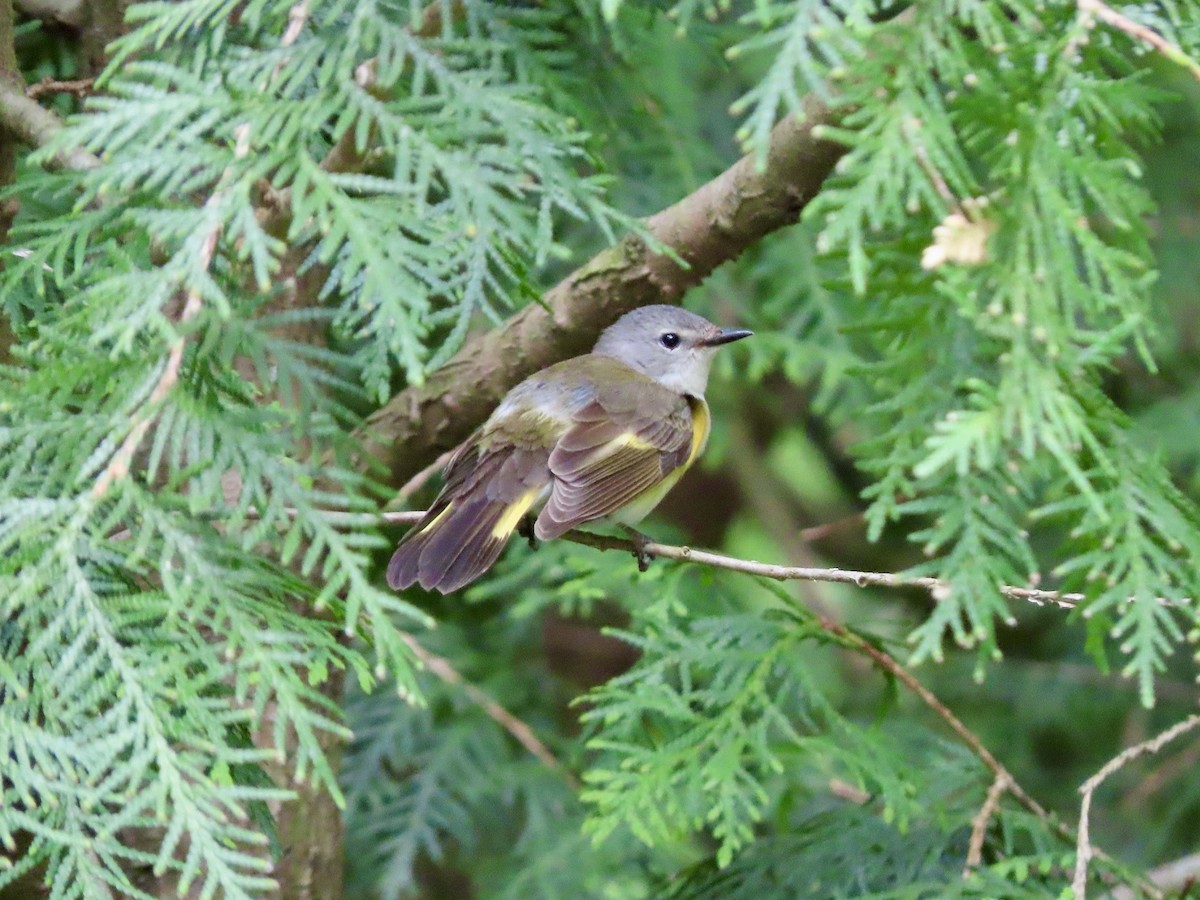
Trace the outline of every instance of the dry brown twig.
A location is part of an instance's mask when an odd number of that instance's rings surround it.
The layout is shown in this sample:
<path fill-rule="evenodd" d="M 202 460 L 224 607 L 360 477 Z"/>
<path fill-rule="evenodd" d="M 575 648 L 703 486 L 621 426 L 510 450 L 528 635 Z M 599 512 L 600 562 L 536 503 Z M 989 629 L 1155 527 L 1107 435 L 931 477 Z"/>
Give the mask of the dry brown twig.
<path fill-rule="evenodd" d="M 961 205 L 959 201 L 942 174 L 933 163 L 923 143 L 918 136 L 921 126 L 920 120 L 910 117 L 904 121 L 902 129 L 912 149 L 915 157 L 920 167 L 926 174 L 939 197 L 953 210 L 959 210 Z"/>
<path fill-rule="evenodd" d="M 945 599 L 952 586 L 949 582 L 933 576 L 911 577 L 892 573 L 852 570 L 838 568 L 787 566 L 759 562 L 684 546 L 647 542 L 642 549 L 649 557 L 697 563 L 711 567 L 782 581 L 799 580 L 853 585 L 861 588 L 878 587 L 895 589 L 916 588 L 926 590 L 937 600 Z M 1051 604 L 1064 609 L 1073 609 L 1086 599 L 1084 594 L 1018 586 L 1002 585 L 997 590 L 1009 599 L 1026 601 L 1038 606 Z M 614 550 L 634 553 L 636 548 L 630 539 L 574 530 L 562 536 L 564 540 L 602 550 Z M 424 511 L 395 511 L 378 514 L 379 521 L 389 524 L 416 524 L 424 515 Z M 1159 605 L 1172 606 L 1190 604 L 1190 597 L 1171 600 L 1158 598 Z M 286 507 L 284 514 L 295 517 L 296 510 Z M 355 516 L 347 521 L 360 522 L 362 517 Z M 426 477 L 427 470 L 420 473 L 418 477 Z M 252 510 L 248 514 L 253 517 L 258 514 Z"/>
<path fill-rule="evenodd" d="M 893 656 L 842 625 L 820 620 L 822 628 L 840 639 L 849 646 L 869 656 L 881 668 L 902 683 L 949 727 L 1018 802 L 1064 836 L 1070 836 L 1069 831 L 1056 820 L 1029 794 L 1018 784 L 1012 775 L 965 724 Z"/>
<path fill-rule="evenodd" d="M 854 585 L 858 587 L 919 588 L 929 591 L 937 600 L 944 599 L 952 588 L 951 584 L 933 576 L 911 577 L 890 573 L 816 567 L 783 566 L 742 559 L 686 546 L 679 546 L 648 542 L 643 551 L 651 557 L 695 562 L 712 567 L 783 581 L 802 580 Z M 1036 605 L 1054 604 L 1062 608 L 1074 608 L 1086 598 L 1082 594 L 1004 585 L 998 591 L 1007 598 L 1025 600 Z M 574 530 L 565 536 L 566 540 L 604 550 L 624 550 L 632 553 L 635 545 L 629 540 Z"/>
<path fill-rule="evenodd" d="M 1088 23 L 1093 19 L 1097 19 L 1114 28 L 1121 31 L 1137 41 L 1147 45 L 1170 61 L 1188 70 L 1193 77 L 1200 81 L 1200 63 L 1188 56 L 1181 48 L 1150 28 L 1131 19 L 1099 0 L 1076 0 L 1076 5 L 1084 22 Z"/>
<path fill-rule="evenodd" d="M 413 635 L 404 633 L 402 638 L 419 661 L 433 674 L 445 683 L 461 688 L 472 702 L 481 707 L 487 715 L 499 724 L 530 753 L 549 768 L 562 774 L 572 788 L 577 790 L 581 786 L 577 778 L 565 768 L 537 736 L 529 725 L 503 707 L 482 690 L 468 680 L 446 659 L 422 646 Z"/>
<path fill-rule="evenodd" d="M 990 786 L 980 810 L 973 819 L 967 854 L 963 874 L 964 878 L 969 877 L 975 868 L 981 864 L 983 847 L 989 825 L 999 806 L 1001 798 L 1010 785 L 1009 779 L 1004 775 L 997 775 Z"/>
<path fill-rule="evenodd" d="M 1067 842 L 1076 841 L 1076 836 L 1071 829 L 1051 814 L 1019 784 L 1011 773 L 960 719 L 894 657 L 844 626 L 825 620 L 817 619 L 823 630 L 839 638 L 846 646 L 865 654 L 906 687 L 928 708 L 943 721 L 994 776 L 992 790 L 997 792 L 995 805 L 988 812 L 988 817 L 995 814 L 1001 793 L 1007 792 L 1026 809 L 1035 815 L 1053 832 Z M 1145 896 L 1160 896 L 1153 884 L 1145 879 L 1139 879 L 1138 886 Z M 975 827 L 987 828 L 982 809 L 973 822 L 973 836 Z M 1092 847 L 1092 855 L 1112 863 L 1111 858 L 1098 848 Z M 969 869 L 964 871 L 964 876 L 969 875 Z M 985 824 L 978 825 L 982 818 Z"/>
<path fill-rule="evenodd" d="M 26 96 L 35 100 L 45 95 L 59 93 L 68 93 L 78 96 L 87 96 L 95 86 L 95 78 L 86 78 L 75 80 L 56 80 L 47 76 L 39 81 L 30 85 L 26 89 Z"/>
<path fill-rule="evenodd" d="M 1191 715 L 1151 739 L 1129 747 L 1110 760 L 1080 787 L 1082 797 L 1076 843 L 1076 864 L 1072 886 L 1073 896 L 1078 900 L 1085 900 L 1089 866 L 1090 859 L 1099 854 L 1090 842 L 1089 823 L 1091 802 L 1095 792 L 1104 781 L 1121 768 L 1138 757 L 1156 753 L 1165 745 L 1200 725 L 1200 715 Z"/>
<path fill-rule="evenodd" d="M 397 500 L 404 502 L 408 501 L 413 495 L 419 491 L 435 476 L 442 471 L 452 456 L 459 448 L 455 447 L 442 453 L 436 460 L 409 479 L 397 492 Z"/>
<path fill-rule="evenodd" d="M 814 543 L 825 539 L 840 531 L 861 525 L 866 521 L 863 512 L 856 512 L 831 521 L 801 529 L 798 533 L 799 540 L 809 543 Z"/>
<path fill-rule="evenodd" d="M 128 475 L 135 454 L 157 413 L 157 408 L 178 382 L 187 337 L 180 331 L 172 340 L 161 372 L 147 400 L 134 415 L 129 432 L 93 485 L 90 494 L 96 500 L 102 498 L 115 482 Z M 198 269 L 205 273 L 210 268 L 221 229 L 221 223 L 217 223 L 204 236 L 197 255 Z M 199 289 L 193 288 L 187 294 L 176 324 L 181 328 L 198 314 L 202 306 L 202 298 Z M 249 151 L 249 126 L 243 125 L 236 130 L 235 160 L 245 157 Z M 205 202 L 205 207 L 214 207 L 222 201 L 223 192 L 219 187 Z M 222 175 L 221 182 L 226 181 L 233 170 L 231 165 Z"/>
<path fill-rule="evenodd" d="M 1185 747 L 1177 753 L 1165 759 L 1137 785 L 1121 798 L 1118 807 L 1122 814 L 1135 815 L 1151 801 L 1154 795 L 1171 782 L 1187 773 L 1193 772 L 1200 763 L 1200 740 Z M 1187 702 L 1194 703 L 1196 699 L 1195 685 L 1189 685 Z M 1162 697 L 1163 691 L 1156 689 L 1156 695 Z"/>

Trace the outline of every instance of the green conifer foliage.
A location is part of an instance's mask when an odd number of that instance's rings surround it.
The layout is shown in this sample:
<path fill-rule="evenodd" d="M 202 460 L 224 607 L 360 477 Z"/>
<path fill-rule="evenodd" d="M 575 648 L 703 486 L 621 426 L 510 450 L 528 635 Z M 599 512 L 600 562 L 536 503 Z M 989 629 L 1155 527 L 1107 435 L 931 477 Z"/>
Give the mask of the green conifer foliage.
<path fill-rule="evenodd" d="M 20 153 L 4 196 L 18 202 L 0 272 L 0 889 L 41 881 L 52 898 L 283 896 L 280 816 L 312 787 L 345 810 L 346 897 L 436 897 L 465 884 L 480 898 L 1052 897 L 1072 890 L 1077 784 L 1115 753 L 1131 717 L 1150 735 L 1191 707 L 1200 590 L 1195 230 L 1199 208 L 1200 6 L 1193 0 L 1140 3 L 932 0 L 902 7 L 857 0 L 506 3 L 481 0 L 187 0 L 133 4 L 86 102 L 45 102 L 66 117 L 58 134 L 12 131 L 41 147 Z M 400 487 L 364 458 L 359 430 L 369 413 L 456 358 L 468 338 L 540 300 L 560 278 L 747 154 L 763 167 L 779 120 L 813 114 L 821 103 L 833 110 L 815 136 L 846 148 L 835 171 L 795 224 L 765 238 L 686 298 L 687 305 L 758 331 L 718 364 L 711 395 L 717 425 L 704 468 L 649 526 L 657 537 L 703 538 L 735 555 L 794 562 L 796 516 L 780 538 L 778 510 L 827 506 L 860 515 L 871 542 L 819 550 L 830 564 L 941 579 L 917 601 L 661 562 L 640 576 L 627 556 L 562 542 L 532 551 L 516 542 L 489 577 L 448 601 L 387 590 L 378 570 L 397 534 L 378 515 Z M 1148 889 L 1147 867 L 1191 849 L 1200 791 L 1148 800 L 1137 840 L 1099 824 L 1086 884 Z M 27 79 L 72 77 L 76 61 L 50 25 L 23 15 L 5 34 Z M 1038 681 L 1037 662 L 1133 685 L 1129 695 Z M 592 661 L 573 679 L 553 637 L 569 625 L 586 626 Z M 1004 586 L 1079 592 L 1075 610 L 1036 611 Z M 712 500 L 736 481 L 736 502 Z"/>

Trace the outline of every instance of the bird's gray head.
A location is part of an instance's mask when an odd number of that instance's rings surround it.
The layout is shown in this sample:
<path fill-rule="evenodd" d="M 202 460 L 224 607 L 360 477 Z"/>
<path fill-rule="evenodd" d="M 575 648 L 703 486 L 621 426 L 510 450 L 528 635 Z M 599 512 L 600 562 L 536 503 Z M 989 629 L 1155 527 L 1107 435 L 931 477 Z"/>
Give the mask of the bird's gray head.
<path fill-rule="evenodd" d="M 593 349 L 593 353 L 614 358 L 647 375 L 672 390 L 698 397 L 704 396 L 713 354 L 717 347 L 750 336 L 752 332 L 744 330 L 723 330 L 697 314 L 670 305 L 652 305 L 639 308 L 626 314 L 604 331 Z"/>

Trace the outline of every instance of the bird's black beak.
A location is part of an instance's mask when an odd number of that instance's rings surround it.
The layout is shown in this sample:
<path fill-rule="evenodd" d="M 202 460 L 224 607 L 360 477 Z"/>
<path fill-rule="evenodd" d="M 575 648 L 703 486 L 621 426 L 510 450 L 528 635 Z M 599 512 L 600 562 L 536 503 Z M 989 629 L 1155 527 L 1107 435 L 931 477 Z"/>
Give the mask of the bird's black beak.
<path fill-rule="evenodd" d="M 712 347 L 718 346 L 734 342 L 753 335 L 753 331 L 741 329 L 725 329 L 720 331 L 714 336 L 707 338 L 700 342 L 701 346 Z"/>

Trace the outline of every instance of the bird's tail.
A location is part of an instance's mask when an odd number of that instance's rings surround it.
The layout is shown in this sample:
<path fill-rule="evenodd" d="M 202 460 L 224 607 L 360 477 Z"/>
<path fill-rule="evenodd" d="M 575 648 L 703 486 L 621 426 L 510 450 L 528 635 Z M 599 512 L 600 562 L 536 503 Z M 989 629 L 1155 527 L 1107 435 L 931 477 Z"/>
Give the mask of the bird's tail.
<path fill-rule="evenodd" d="M 475 580 L 492 565 L 525 515 L 537 500 L 542 491 L 533 488 L 513 501 L 502 501 L 469 494 L 452 498 L 439 510 L 436 505 L 426 518 L 403 538 L 389 562 L 386 581 L 394 589 L 404 589 L 418 582 L 425 589 L 449 593 Z"/>

